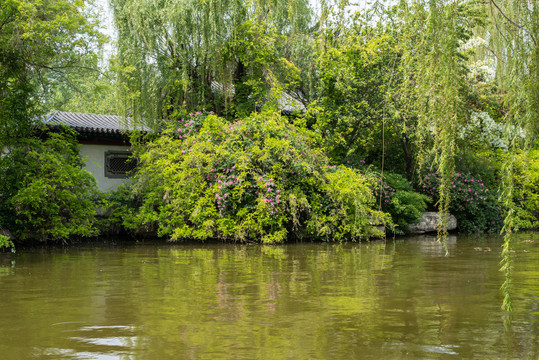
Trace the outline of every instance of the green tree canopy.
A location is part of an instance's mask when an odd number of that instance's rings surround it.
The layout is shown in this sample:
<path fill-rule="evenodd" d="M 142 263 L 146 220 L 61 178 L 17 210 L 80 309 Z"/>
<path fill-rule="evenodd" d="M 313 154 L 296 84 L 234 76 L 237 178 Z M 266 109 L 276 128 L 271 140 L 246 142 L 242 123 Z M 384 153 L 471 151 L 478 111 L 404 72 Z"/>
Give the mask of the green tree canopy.
<path fill-rule="evenodd" d="M 89 1 L 81 0 L 4 0 L 0 7 L 0 147 L 28 134 L 36 115 L 43 107 L 50 89 L 56 84 L 69 81 L 69 74 L 75 71 L 95 69 L 96 47 L 105 39 L 99 31 L 97 17 L 92 14 Z"/>

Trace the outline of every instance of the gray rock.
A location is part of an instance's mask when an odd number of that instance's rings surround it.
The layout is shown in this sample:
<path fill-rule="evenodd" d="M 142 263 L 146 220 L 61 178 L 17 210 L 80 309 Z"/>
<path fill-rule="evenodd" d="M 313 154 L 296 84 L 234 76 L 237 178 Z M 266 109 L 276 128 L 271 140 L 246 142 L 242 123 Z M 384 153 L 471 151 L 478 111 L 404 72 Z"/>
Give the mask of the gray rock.
<path fill-rule="evenodd" d="M 421 214 L 423 215 L 417 224 L 411 224 L 404 230 L 408 233 L 413 234 L 421 234 L 431 232 L 436 232 L 440 221 L 440 217 L 438 212 L 426 212 Z M 454 215 L 449 214 L 449 218 L 447 222 L 447 229 L 452 230 L 456 229 L 457 225 L 457 220 Z"/>
<path fill-rule="evenodd" d="M 16 239 L 14 238 L 13 234 L 10 231 L 6 229 L 0 228 L 0 235 L 2 235 L 8 237 L 8 239 L 12 241 Z"/>

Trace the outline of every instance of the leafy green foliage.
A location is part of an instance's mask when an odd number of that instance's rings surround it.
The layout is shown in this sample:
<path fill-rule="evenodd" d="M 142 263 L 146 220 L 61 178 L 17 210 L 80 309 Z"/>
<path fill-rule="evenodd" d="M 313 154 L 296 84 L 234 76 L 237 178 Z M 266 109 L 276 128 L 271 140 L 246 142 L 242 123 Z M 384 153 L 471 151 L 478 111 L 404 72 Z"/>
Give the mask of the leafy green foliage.
<path fill-rule="evenodd" d="M 13 250 L 15 246 L 14 245 L 10 238 L 4 235 L 0 234 L 0 250 L 4 248 L 10 248 Z"/>
<path fill-rule="evenodd" d="M 430 202 L 430 198 L 422 193 L 415 192 L 410 182 L 400 174 L 384 173 L 384 181 L 378 178 L 378 185 L 374 190 L 374 194 L 381 207 L 382 211 L 390 214 L 392 219 L 396 226 L 395 233 L 403 233 L 403 231 L 408 225 L 416 222 L 420 219 L 422 212 L 426 212 L 428 202 Z"/>
<path fill-rule="evenodd" d="M 528 152 L 524 152 L 518 155 L 515 160 L 515 169 L 514 173 L 515 189 L 514 199 L 518 222 L 515 227 L 516 229 L 523 228 L 535 228 L 539 227 L 539 150 L 534 148 Z"/>
<path fill-rule="evenodd" d="M 53 85 L 65 82 L 71 72 L 95 67 L 95 46 L 103 41 L 103 37 L 97 30 L 97 19 L 85 10 L 86 2 L 82 0 L 46 0 L 42 1 L 30 0 L 4 0 L 0 7 L 0 119 L 0 147 L 15 142 L 19 138 L 30 134 L 35 117 L 45 102 Z"/>
<path fill-rule="evenodd" d="M 294 83 L 299 80 L 299 70 L 285 58 L 280 57 L 277 50 L 279 42 L 284 42 L 285 36 L 279 36 L 274 28 L 265 22 L 245 21 L 236 28 L 237 36 L 228 41 L 222 55 L 225 62 L 229 64 L 239 61 L 241 65 L 235 75 L 234 83 L 233 112 L 237 117 L 243 117 L 248 115 L 256 109 L 265 105 L 278 108 L 282 91 L 294 87 Z"/>
<path fill-rule="evenodd" d="M 340 37 L 334 36 L 333 29 L 327 29 L 319 40 L 317 48 L 319 81 L 317 89 L 317 100 L 311 104 L 307 119 L 307 125 L 320 132 L 332 157 L 340 161 L 350 158 L 371 156 L 376 160 L 380 160 L 382 129 L 384 118 L 385 96 L 394 74 L 398 56 L 394 39 L 387 34 L 374 33 L 365 29 L 361 18 L 356 18 L 350 28 Z M 395 127 L 387 126 L 388 130 L 394 131 Z"/>
<path fill-rule="evenodd" d="M 85 69 L 76 73 L 71 72 L 69 82 L 56 85 L 51 91 L 48 102 L 50 107 L 55 110 L 71 112 L 84 113 L 119 115 L 118 103 L 117 79 L 114 62 L 111 59 L 108 70 L 100 70 L 96 64 L 96 70 L 91 70 Z"/>
<path fill-rule="evenodd" d="M 47 139 L 29 139 L 15 147 L 0 159 L 0 170 L 6 175 L 0 187 L 0 223 L 12 231 L 18 239 L 24 240 L 30 238 L 42 240 L 55 239 L 66 239 L 72 236 L 89 236 L 97 234 L 93 223 L 97 205 L 97 188 L 93 176 L 81 168 L 82 163 L 78 153 L 78 146 L 72 134 L 46 133 Z"/>
<path fill-rule="evenodd" d="M 154 225 L 161 236 L 170 236 L 173 240 L 191 238 L 202 240 L 214 238 L 257 241 L 268 243 L 281 242 L 288 238 L 333 240 L 360 239 L 379 234 L 370 223 L 386 220 L 384 214 L 371 209 L 374 201 L 371 191 L 371 180 L 351 169 L 329 165 L 329 159 L 314 146 L 308 132 L 289 125 L 286 120 L 275 114 L 266 112 L 230 124 L 211 114 L 197 112 L 174 123 L 163 135 L 140 150 L 138 154 L 141 166 L 134 178 L 133 193 L 142 199 L 142 205 L 129 221 L 136 227 Z"/>

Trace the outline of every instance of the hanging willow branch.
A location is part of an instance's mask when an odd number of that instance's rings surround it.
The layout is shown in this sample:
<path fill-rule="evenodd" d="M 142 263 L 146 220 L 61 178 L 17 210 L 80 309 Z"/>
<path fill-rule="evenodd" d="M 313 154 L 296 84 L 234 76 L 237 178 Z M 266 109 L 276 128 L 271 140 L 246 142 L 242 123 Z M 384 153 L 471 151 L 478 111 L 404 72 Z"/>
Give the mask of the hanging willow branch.
<path fill-rule="evenodd" d="M 440 0 L 412 0 L 409 5 L 405 0 L 401 4 L 405 25 L 403 64 L 404 62 L 405 91 L 410 95 L 406 96 L 413 102 L 409 108 L 416 108 L 418 119 L 416 134 L 420 151 L 419 158 L 420 167 L 428 160 L 433 160 L 441 175 L 438 206 L 441 220 L 438 228 L 439 239 L 445 244 L 447 233 L 452 178 L 454 171 L 454 158 L 456 151 L 457 128 L 462 116 L 462 100 L 459 92 L 463 79 L 458 52 L 459 40 L 457 30 L 458 11 L 459 1 L 448 2 Z"/>
<path fill-rule="evenodd" d="M 525 151 L 531 147 L 539 117 L 539 110 L 537 106 L 539 102 L 539 51 L 536 40 L 539 35 L 539 9 L 536 3 L 525 0 L 490 0 L 488 13 L 491 23 L 488 32 L 497 62 L 497 77 L 501 90 L 505 96 L 506 123 L 505 130 L 506 141 L 509 146 L 508 155 L 502 169 L 502 189 L 500 199 L 506 210 L 503 229 L 504 241 L 502 248 L 502 257 L 500 270 L 504 273 L 505 280 L 501 288 L 504 296 L 502 308 L 508 311 L 512 310 L 513 265 L 512 244 L 514 231 L 518 229 L 519 218 L 515 210 L 516 206 L 514 187 L 514 158 L 521 151 Z"/>

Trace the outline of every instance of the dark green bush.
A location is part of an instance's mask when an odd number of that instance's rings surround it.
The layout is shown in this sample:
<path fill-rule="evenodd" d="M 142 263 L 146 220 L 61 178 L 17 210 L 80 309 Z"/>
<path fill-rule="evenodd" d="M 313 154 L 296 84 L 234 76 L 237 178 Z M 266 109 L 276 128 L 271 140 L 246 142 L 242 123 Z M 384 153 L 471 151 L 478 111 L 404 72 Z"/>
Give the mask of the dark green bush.
<path fill-rule="evenodd" d="M 48 133 L 45 140 L 34 138 L 23 140 L 11 148 L 0 160 L 0 172 L 4 175 L 0 186 L 0 210 L 2 225 L 11 230 L 18 240 L 33 239 L 43 240 L 54 239 L 66 239 L 73 236 L 91 236 L 97 233 L 94 223 L 98 194 L 95 180 L 92 175 L 83 169 L 78 150 L 78 145 L 72 133 Z"/>
<path fill-rule="evenodd" d="M 427 210 L 428 206 L 427 204 L 430 200 L 429 196 L 415 192 L 410 182 L 404 177 L 398 174 L 392 173 L 384 173 L 384 180 L 379 179 L 377 183 L 378 185 L 374 190 L 374 194 L 383 211 L 390 214 L 392 219 L 396 226 L 394 231 L 400 235 L 408 225 L 416 222 L 420 219 L 421 213 Z"/>

